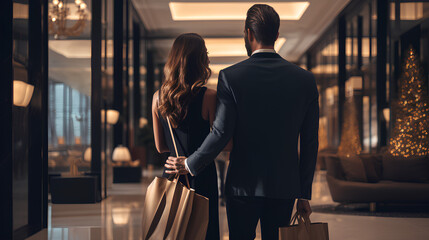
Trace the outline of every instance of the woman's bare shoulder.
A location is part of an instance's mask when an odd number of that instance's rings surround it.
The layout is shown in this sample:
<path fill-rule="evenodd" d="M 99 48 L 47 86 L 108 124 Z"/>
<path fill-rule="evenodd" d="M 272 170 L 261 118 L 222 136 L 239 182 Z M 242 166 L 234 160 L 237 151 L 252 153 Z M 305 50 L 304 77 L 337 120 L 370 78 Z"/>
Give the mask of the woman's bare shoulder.
<path fill-rule="evenodd" d="M 217 91 L 215 89 L 207 88 L 205 95 L 205 96 L 207 99 L 208 100 L 214 100 L 216 99 Z"/>

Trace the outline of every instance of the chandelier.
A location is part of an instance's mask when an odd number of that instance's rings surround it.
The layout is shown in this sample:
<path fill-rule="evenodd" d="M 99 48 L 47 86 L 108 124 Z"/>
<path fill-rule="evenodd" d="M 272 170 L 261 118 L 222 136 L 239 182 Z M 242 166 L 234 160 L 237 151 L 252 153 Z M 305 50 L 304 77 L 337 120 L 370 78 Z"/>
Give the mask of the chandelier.
<path fill-rule="evenodd" d="M 60 37 L 76 36 L 80 35 L 83 31 L 85 27 L 87 18 L 87 14 L 85 10 L 87 6 L 82 0 L 75 0 L 75 6 L 76 10 L 75 15 L 71 15 L 70 9 L 67 5 L 67 0 L 52 0 L 52 6 L 49 11 L 49 33 L 53 35 L 57 39 Z M 74 24 L 69 26 L 67 20 L 75 20 Z"/>

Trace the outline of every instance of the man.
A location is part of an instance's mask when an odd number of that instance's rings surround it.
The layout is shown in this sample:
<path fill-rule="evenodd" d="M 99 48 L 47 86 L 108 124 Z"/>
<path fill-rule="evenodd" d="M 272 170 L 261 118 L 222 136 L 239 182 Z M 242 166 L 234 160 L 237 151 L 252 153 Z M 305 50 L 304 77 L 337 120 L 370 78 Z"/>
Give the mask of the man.
<path fill-rule="evenodd" d="M 170 173 L 178 172 L 182 174 L 189 172 L 193 175 L 198 175 L 221 151 L 232 137 L 233 143 L 226 183 L 226 202 L 230 239 L 254 239 L 257 224 L 260 219 L 262 239 L 278 239 L 278 228 L 289 224 L 295 199 L 298 198 L 297 211 L 309 215 L 311 211 L 308 201 L 311 197 L 311 190 L 318 148 L 318 127 L 319 113 L 317 85 L 312 74 L 285 60 L 274 51 L 274 44 L 277 39 L 280 22 L 279 16 L 273 8 L 264 4 L 256 4 L 248 10 L 245 25 L 245 45 L 250 58 L 244 61 L 225 69 L 220 72 L 217 92 L 218 102 L 213 130 L 207 137 L 201 147 L 187 159 L 170 157 L 166 165 L 172 169 Z M 300 139 L 300 154 L 298 157 L 298 139 Z"/>

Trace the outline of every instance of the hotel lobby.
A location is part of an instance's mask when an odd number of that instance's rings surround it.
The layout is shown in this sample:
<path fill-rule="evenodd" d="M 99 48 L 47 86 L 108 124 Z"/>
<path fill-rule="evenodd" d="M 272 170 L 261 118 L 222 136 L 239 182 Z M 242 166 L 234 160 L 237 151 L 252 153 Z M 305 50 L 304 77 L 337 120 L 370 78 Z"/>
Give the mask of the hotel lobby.
<path fill-rule="evenodd" d="M 160 89 L 165 79 L 164 68 L 175 38 L 183 33 L 199 33 L 206 44 L 211 72 L 206 84 L 207 88 L 216 90 L 221 70 L 248 59 L 243 32 L 247 9 L 256 3 L 267 3 L 277 11 L 280 19 L 279 35 L 273 50 L 288 61 L 313 74 L 317 85 L 319 109 L 318 151 L 310 203 L 312 223 L 327 223 L 330 240 L 429 240 L 429 0 L 282 0 L 278 1 L 150 0 L 5 0 L 0 3 L 2 19 L 1 71 L 4 79 L 0 87 L 1 102 L 0 191 L 0 239 L 57 240 L 142 239 L 146 193 L 150 184 L 163 175 L 164 165 L 169 153 L 158 153 L 155 140 L 152 107 L 154 93 Z M 219 231 L 221 240 L 230 239 L 225 201 L 222 196 L 219 200 Z M 230 158 L 219 155 L 215 160 L 218 186 L 224 185 Z M 255 239 L 262 239 L 258 223 Z M 223 196 L 221 186 L 218 193 Z"/>

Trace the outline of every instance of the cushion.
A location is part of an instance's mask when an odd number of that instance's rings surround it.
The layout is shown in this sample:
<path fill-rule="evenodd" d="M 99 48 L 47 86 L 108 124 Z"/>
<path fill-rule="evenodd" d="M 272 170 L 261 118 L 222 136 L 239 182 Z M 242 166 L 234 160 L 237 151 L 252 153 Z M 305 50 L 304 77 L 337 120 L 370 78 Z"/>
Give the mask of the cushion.
<path fill-rule="evenodd" d="M 351 181 L 363 182 L 367 182 L 368 180 L 366 174 L 364 165 L 362 161 L 359 156 L 355 155 L 349 155 L 345 156 L 341 155 L 340 158 L 340 162 L 345 175 L 346 180 Z"/>
<path fill-rule="evenodd" d="M 371 183 L 375 183 L 381 180 L 382 174 L 382 164 L 381 160 L 378 155 L 370 154 L 362 154 L 358 156 L 361 160 L 363 164 L 365 171 L 367 179 L 367 182 Z"/>
<path fill-rule="evenodd" d="M 343 169 L 342 168 L 339 157 L 338 156 L 334 154 L 331 154 L 325 157 L 327 169 L 327 174 L 334 177 L 334 178 L 342 180 L 346 180 Z"/>
<path fill-rule="evenodd" d="M 413 157 L 409 158 L 397 157 L 387 154 L 383 156 L 382 160 L 383 168 L 383 179 L 386 180 L 405 182 L 429 182 L 429 159 L 426 157 Z"/>

